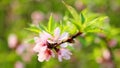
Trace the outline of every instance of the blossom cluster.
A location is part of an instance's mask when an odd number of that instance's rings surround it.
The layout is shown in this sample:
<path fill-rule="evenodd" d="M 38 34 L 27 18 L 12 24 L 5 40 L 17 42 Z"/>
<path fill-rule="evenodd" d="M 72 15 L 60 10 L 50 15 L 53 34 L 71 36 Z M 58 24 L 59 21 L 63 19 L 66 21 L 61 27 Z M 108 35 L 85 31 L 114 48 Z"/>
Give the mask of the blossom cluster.
<path fill-rule="evenodd" d="M 55 57 L 55 54 L 58 58 L 58 59 L 60 62 L 64 59 L 68 60 L 69 58 L 70 60 L 70 55 L 72 55 L 72 53 L 66 48 L 68 44 L 68 42 L 63 43 L 65 42 L 64 41 L 68 39 L 69 35 L 67 32 L 65 32 L 61 34 L 60 28 L 58 27 L 54 30 L 54 34 L 52 35 L 45 31 L 44 31 L 41 33 L 40 33 L 39 37 L 35 37 L 34 39 L 36 44 L 34 48 L 33 49 L 34 51 L 38 53 L 38 59 L 40 62 L 47 61 L 52 57 Z"/>
<path fill-rule="evenodd" d="M 32 47 L 33 49 L 33 44 L 30 44 L 25 42 L 23 42 L 27 39 L 23 39 L 25 40 L 23 41 L 18 40 L 18 38 L 16 34 L 10 34 L 8 37 L 8 47 L 13 50 L 15 50 L 16 54 L 20 56 L 22 60 L 22 61 L 26 62 L 30 62 L 33 55 L 33 50 Z M 19 62 L 18 65 L 19 67 Z"/>

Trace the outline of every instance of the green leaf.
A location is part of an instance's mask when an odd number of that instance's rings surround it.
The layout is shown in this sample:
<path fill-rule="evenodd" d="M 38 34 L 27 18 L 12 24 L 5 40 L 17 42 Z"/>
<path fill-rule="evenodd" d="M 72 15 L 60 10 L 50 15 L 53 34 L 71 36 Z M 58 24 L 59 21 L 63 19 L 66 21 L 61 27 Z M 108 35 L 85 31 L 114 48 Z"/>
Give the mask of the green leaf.
<path fill-rule="evenodd" d="M 40 23 L 38 28 L 42 31 L 48 31 L 46 26 L 45 26 L 41 24 Z"/>
<path fill-rule="evenodd" d="M 92 33 L 91 32 L 97 33 L 98 32 L 103 32 L 103 30 L 99 28 L 87 28 L 89 29 L 85 31 L 88 32 Z"/>
<path fill-rule="evenodd" d="M 61 32 L 64 32 L 64 26 L 62 21 L 60 21 L 60 26 Z"/>
<path fill-rule="evenodd" d="M 63 32 L 66 31 L 70 34 L 75 34 L 77 31 L 77 29 L 75 25 L 69 21 L 67 21 L 64 26 L 62 30 Z M 71 31 L 71 29 L 72 29 L 72 30 Z"/>
<path fill-rule="evenodd" d="M 104 25 L 105 21 L 104 21 L 106 17 L 107 16 L 102 16 L 100 17 L 99 17 L 91 21 L 84 24 L 84 31 L 87 32 L 101 32 L 105 26 Z"/>
<path fill-rule="evenodd" d="M 87 42 L 86 42 L 85 38 L 81 37 L 78 37 L 78 39 L 83 46 L 87 46 Z"/>
<path fill-rule="evenodd" d="M 54 20 L 52 16 L 52 13 L 49 19 L 48 26 L 48 31 L 52 32 L 50 31 L 52 31 L 52 27 L 54 24 Z"/>
<path fill-rule="evenodd" d="M 25 30 L 32 31 L 30 32 L 40 33 L 41 31 L 39 28 L 34 25 L 30 25 L 30 27 L 29 28 L 25 28 Z"/>
<path fill-rule="evenodd" d="M 85 18 L 83 14 L 81 12 L 80 16 L 81 14 L 81 20 L 82 24 L 85 22 Z"/>
<path fill-rule="evenodd" d="M 79 27 L 81 27 L 81 23 L 79 15 L 75 9 L 67 4 L 63 1 L 63 3 L 67 8 L 75 20 L 75 23 L 79 23 L 77 25 L 79 24 Z"/>
<path fill-rule="evenodd" d="M 74 51 L 76 49 L 72 46 L 68 45 L 67 48 L 72 51 Z"/>
<path fill-rule="evenodd" d="M 29 43 L 34 43 L 35 42 L 34 39 L 30 39 L 25 42 Z"/>
<path fill-rule="evenodd" d="M 106 17 L 107 16 L 101 16 L 87 23 L 87 26 L 99 24 L 103 23 Z"/>
<path fill-rule="evenodd" d="M 93 54 L 95 58 L 98 58 L 102 56 L 101 51 L 99 48 L 94 48 Z"/>
<path fill-rule="evenodd" d="M 36 29 L 30 28 L 26 28 L 24 29 L 32 32 L 39 33 L 40 31 Z"/>
<path fill-rule="evenodd" d="M 76 27 L 79 31 L 80 27 L 80 24 L 75 22 L 73 19 L 70 19 L 71 23 L 76 26 Z"/>
<path fill-rule="evenodd" d="M 85 20 L 84 24 L 85 23 L 89 22 L 96 18 L 100 16 L 100 14 L 98 13 L 94 13 L 90 11 L 88 10 L 90 9 L 85 8 L 87 9 L 82 10 L 81 13 L 85 19 Z"/>
<path fill-rule="evenodd" d="M 63 3 L 67 8 L 73 17 L 74 19 L 79 20 L 79 16 L 75 9 L 69 5 L 64 2 Z"/>

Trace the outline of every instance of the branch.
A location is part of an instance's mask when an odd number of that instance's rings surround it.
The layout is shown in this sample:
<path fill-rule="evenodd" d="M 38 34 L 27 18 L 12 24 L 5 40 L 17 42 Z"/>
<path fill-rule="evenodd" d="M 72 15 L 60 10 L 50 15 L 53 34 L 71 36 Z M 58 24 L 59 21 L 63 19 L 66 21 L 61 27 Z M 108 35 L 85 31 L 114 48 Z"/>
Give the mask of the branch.
<path fill-rule="evenodd" d="M 66 40 L 61 42 L 62 43 L 56 43 L 52 44 L 48 43 L 48 48 L 52 49 L 52 48 L 56 49 L 56 47 L 63 43 L 67 42 L 72 43 L 74 38 L 75 38 L 82 34 L 82 32 L 79 32 L 77 33 Z"/>
<path fill-rule="evenodd" d="M 82 32 L 78 32 L 78 33 L 72 36 L 65 41 L 62 42 L 57 45 L 59 45 L 63 43 L 68 42 L 72 43 L 74 38 L 75 38 L 82 34 Z"/>

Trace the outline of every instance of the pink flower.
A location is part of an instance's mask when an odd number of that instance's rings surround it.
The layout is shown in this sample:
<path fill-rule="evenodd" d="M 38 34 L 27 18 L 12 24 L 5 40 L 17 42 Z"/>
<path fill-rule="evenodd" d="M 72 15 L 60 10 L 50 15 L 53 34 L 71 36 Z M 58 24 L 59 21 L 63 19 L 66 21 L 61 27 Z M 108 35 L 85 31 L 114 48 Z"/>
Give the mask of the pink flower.
<path fill-rule="evenodd" d="M 19 55 L 21 55 L 25 52 L 26 48 L 24 44 L 22 44 L 18 46 L 16 50 L 16 53 Z"/>
<path fill-rule="evenodd" d="M 36 44 L 34 48 L 32 49 L 36 52 L 38 52 L 38 59 L 41 63 L 42 62 L 45 60 L 47 61 L 52 57 L 50 56 L 54 57 L 54 54 L 52 50 L 48 48 L 48 44 L 47 40 L 52 37 L 51 36 L 51 35 L 46 32 L 44 32 L 40 34 L 40 37 L 35 37 L 35 40 Z"/>
<path fill-rule="evenodd" d="M 32 13 L 31 16 L 33 23 L 33 24 L 38 25 L 39 23 L 40 22 L 44 20 L 44 18 L 45 18 L 43 13 L 41 12 L 36 11 Z"/>
<path fill-rule="evenodd" d="M 53 16 L 56 21 L 60 21 L 62 16 L 60 14 L 56 13 L 54 13 Z"/>
<path fill-rule="evenodd" d="M 47 48 L 45 51 L 41 52 L 39 52 L 38 56 L 38 60 L 41 62 L 45 61 L 44 60 L 48 61 L 51 57 L 55 57 L 55 56 L 52 50 L 51 50 Z"/>
<path fill-rule="evenodd" d="M 67 34 L 69 33 L 65 32 L 60 35 L 60 28 L 58 27 L 54 30 L 54 34 L 53 37 L 48 40 L 46 40 L 50 43 L 61 43 L 63 41 L 67 40 L 69 35 Z"/>
<path fill-rule="evenodd" d="M 36 43 L 35 47 L 32 49 L 36 52 L 38 52 L 45 51 L 47 48 L 47 44 L 45 43 L 39 42 L 41 43 Z"/>
<path fill-rule="evenodd" d="M 11 34 L 8 38 L 8 46 L 11 48 L 15 48 L 17 46 L 18 40 L 16 35 L 15 34 Z"/>
<path fill-rule="evenodd" d="M 54 41 L 55 39 L 58 43 L 60 41 L 61 42 L 69 38 L 67 37 L 69 36 L 67 32 L 65 32 L 60 35 L 60 28 L 58 26 L 54 31 Z"/>
<path fill-rule="evenodd" d="M 112 38 L 109 42 L 108 40 L 108 44 L 110 47 L 114 47 L 117 43 L 117 40 L 113 39 Z"/>
<path fill-rule="evenodd" d="M 86 7 L 84 5 L 81 1 L 77 0 L 75 1 L 75 5 L 76 9 L 78 9 L 80 11 Z"/>
<path fill-rule="evenodd" d="M 103 55 L 104 59 L 109 60 L 111 57 L 110 52 L 107 50 L 103 50 Z"/>
<path fill-rule="evenodd" d="M 30 48 L 34 48 L 32 47 L 34 46 L 26 43 L 21 43 L 21 44 L 17 46 L 16 51 L 17 54 L 21 57 L 23 61 L 27 62 L 31 61 L 31 59 L 33 54 L 33 50 Z"/>
<path fill-rule="evenodd" d="M 14 66 L 14 68 L 24 68 L 24 66 L 22 62 L 18 61 L 17 61 Z"/>
<path fill-rule="evenodd" d="M 58 52 L 58 59 L 61 63 L 62 59 L 70 60 L 68 59 L 70 59 L 70 55 L 72 55 L 72 53 L 68 50 L 64 48 L 61 48 Z"/>
<path fill-rule="evenodd" d="M 48 38 L 51 38 L 51 35 L 44 31 L 44 32 L 40 34 L 40 37 L 35 37 L 34 39 L 36 43 L 35 47 L 32 49 L 36 52 L 38 52 L 45 51 L 47 48 L 48 41 L 47 43 Z"/>
<path fill-rule="evenodd" d="M 55 49 L 56 52 L 57 52 L 58 56 L 59 61 L 62 61 L 62 58 L 67 60 L 70 59 L 70 55 L 72 55 L 71 51 L 70 53 L 69 50 L 65 49 L 66 46 L 67 48 L 68 43 L 64 43 L 60 44 L 60 46 L 61 48 L 57 50 L 59 51 L 56 50 L 56 47 L 55 47 L 49 44 L 52 44 L 57 43 L 58 44 L 68 39 L 68 34 L 69 33 L 65 32 L 60 35 L 60 29 L 58 28 L 57 27 L 54 31 L 54 35 L 53 36 L 46 32 L 44 30 L 43 33 L 41 33 L 39 37 L 35 37 L 34 39 L 36 44 L 34 48 L 32 49 L 36 52 L 38 52 L 38 59 L 40 62 L 47 61 L 52 57 L 55 57 L 54 52 L 53 53 L 52 49 Z"/>

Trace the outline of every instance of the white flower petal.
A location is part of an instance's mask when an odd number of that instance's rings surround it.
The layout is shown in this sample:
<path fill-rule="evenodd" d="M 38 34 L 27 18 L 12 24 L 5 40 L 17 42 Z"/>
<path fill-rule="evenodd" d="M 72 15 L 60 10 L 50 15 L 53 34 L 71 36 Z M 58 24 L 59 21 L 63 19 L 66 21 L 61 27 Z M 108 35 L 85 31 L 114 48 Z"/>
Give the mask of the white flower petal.
<path fill-rule="evenodd" d="M 58 53 L 58 59 L 61 63 L 62 59 L 62 58 L 67 60 L 70 59 L 70 55 L 73 54 L 68 50 L 64 48 L 61 48 Z"/>
<path fill-rule="evenodd" d="M 34 39 L 36 43 L 40 42 L 40 38 L 38 37 L 34 37 Z"/>
<path fill-rule="evenodd" d="M 64 59 L 69 60 L 70 59 L 70 55 L 66 54 L 63 56 Z"/>
<path fill-rule="evenodd" d="M 68 39 L 69 34 L 66 32 L 65 32 L 60 36 L 59 40 L 61 41 L 65 41 L 64 40 Z"/>
<path fill-rule="evenodd" d="M 39 52 L 40 48 L 40 46 L 39 45 L 35 45 L 33 49 L 33 51 L 38 52 Z"/>
<path fill-rule="evenodd" d="M 46 56 L 46 59 L 44 60 L 48 61 L 49 61 L 49 60 L 51 57 L 51 55 Z"/>
<path fill-rule="evenodd" d="M 53 51 L 51 49 L 51 53 L 52 57 L 55 57 L 55 55 Z"/>
<path fill-rule="evenodd" d="M 38 61 L 43 62 L 45 60 L 45 56 L 44 53 L 39 53 L 38 56 Z"/>
<path fill-rule="evenodd" d="M 60 34 L 60 28 L 58 26 L 54 31 L 54 36 L 57 40 L 59 38 Z"/>
<path fill-rule="evenodd" d="M 71 55 L 73 54 L 69 51 L 68 54 Z"/>
<path fill-rule="evenodd" d="M 64 49 L 64 53 L 71 55 L 73 54 L 67 49 Z"/>
<path fill-rule="evenodd" d="M 71 43 L 69 43 L 69 46 L 73 47 L 73 44 Z"/>
<path fill-rule="evenodd" d="M 63 48 L 68 46 L 68 43 L 64 43 L 60 45 L 62 48 L 63 46 Z"/>
<path fill-rule="evenodd" d="M 43 36 L 47 36 L 49 38 L 52 36 L 48 33 L 44 31 L 43 33 L 46 34 Z"/>
<path fill-rule="evenodd" d="M 40 51 L 45 51 L 47 48 L 47 46 L 42 46 L 40 49 Z"/>
<path fill-rule="evenodd" d="M 39 52 L 44 51 L 46 50 L 47 46 L 43 46 L 42 43 L 38 43 L 38 45 L 37 43 L 33 49 L 35 52 Z"/>
<path fill-rule="evenodd" d="M 58 59 L 61 63 L 62 61 L 62 56 L 60 55 L 58 55 Z"/>
<path fill-rule="evenodd" d="M 57 42 L 51 40 L 47 40 L 47 42 L 53 44 Z"/>
<path fill-rule="evenodd" d="M 42 31 L 44 32 L 40 34 L 40 38 L 44 41 L 47 40 L 47 39 L 52 37 L 50 34 L 44 31 Z"/>

